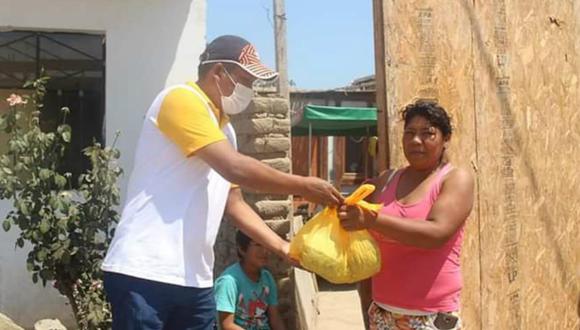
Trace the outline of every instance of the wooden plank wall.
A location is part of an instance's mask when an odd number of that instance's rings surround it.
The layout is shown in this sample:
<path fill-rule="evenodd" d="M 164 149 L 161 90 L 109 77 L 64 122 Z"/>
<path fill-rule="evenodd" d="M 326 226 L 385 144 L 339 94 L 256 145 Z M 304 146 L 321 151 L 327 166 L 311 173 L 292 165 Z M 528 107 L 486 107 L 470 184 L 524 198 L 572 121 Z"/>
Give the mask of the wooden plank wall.
<path fill-rule="evenodd" d="M 385 24 L 383 28 L 385 47 L 384 62 L 385 90 L 389 129 L 391 168 L 405 164 L 400 145 L 401 125 L 398 113 L 403 106 L 418 97 L 435 98 L 452 114 L 455 126 L 450 153 L 451 160 L 457 165 L 472 168 L 477 178 L 477 204 L 468 222 L 462 263 L 465 284 L 462 313 L 466 329 L 576 329 L 578 325 L 577 307 L 579 296 L 579 262 L 580 172 L 580 100 L 578 80 L 579 69 L 580 1 L 502 0 L 419 0 L 397 1 L 376 0 L 374 9 L 381 8 Z"/>
<path fill-rule="evenodd" d="M 308 144 L 309 140 L 307 136 L 294 136 L 292 139 L 292 173 L 305 176 L 308 176 L 309 172 L 309 167 L 311 167 L 311 175 L 321 177 L 325 174 L 320 171 L 320 165 L 322 161 L 320 158 L 321 148 L 321 138 L 316 136 L 312 136 L 311 154 L 312 152 L 311 164 L 308 164 Z"/>

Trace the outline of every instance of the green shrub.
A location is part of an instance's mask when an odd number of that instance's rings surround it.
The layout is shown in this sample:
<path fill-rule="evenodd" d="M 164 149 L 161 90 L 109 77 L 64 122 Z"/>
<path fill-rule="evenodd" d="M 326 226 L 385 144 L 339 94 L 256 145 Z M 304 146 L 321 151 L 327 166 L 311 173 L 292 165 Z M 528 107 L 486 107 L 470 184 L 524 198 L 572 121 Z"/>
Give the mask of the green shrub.
<path fill-rule="evenodd" d="M 8 151 L 0 157 L 0 198 L 13 200 L 13 207 L 2 224 L 4 230 L 9 231 L 14 225 L 21 230 L 15 244 L 19 248 L 29 245 L 31 249 L 27 259 L 27 269 L 31 274 L 33 282 L 41 281 L 44 286 L 49 282 L 62 294 L 68 298 L 79 327 L 83 329 L 109 329 L 111 322 L 110 308 L 106 301 L 102 285 L 102 274 L 100 266 L 113 234 L 113 229 L 118 220 L 119 189 L 117 181 L 122 172 L 116 161 L 120 155 L 118 150 L 95 143 L 83 151 L 90 160 L 91 167 L 74 182 L 71 173 L 60 173 L 64 153 L 71 140 L 71 128 L 66 123 L 67 108 L 62 109 L 64 120 L 54 131 L 42 131 L 40 124 L 40 115 L 43 108 L 42 101 L 46 91 L 47 76 L 26 84 L 24 88 L 32 88 L 32 95 L 23 97 L 14 94 L 8 99 L 9 111 L 0 117 L 0 128 L 6 136 L 8 143 Z M 24 111 L 32 107 L 32 113 Z"/>

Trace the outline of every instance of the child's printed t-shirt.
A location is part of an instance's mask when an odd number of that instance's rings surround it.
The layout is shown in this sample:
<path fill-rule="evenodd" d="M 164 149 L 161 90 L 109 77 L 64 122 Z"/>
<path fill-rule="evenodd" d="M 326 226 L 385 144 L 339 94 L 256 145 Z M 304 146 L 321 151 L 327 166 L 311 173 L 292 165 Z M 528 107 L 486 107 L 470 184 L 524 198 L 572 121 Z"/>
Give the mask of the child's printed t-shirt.
<path fill-rule="evenodd" d="M 255 282 L 249 279 L 244 272 L 239 263 L 235 263 L 227 268 L 216 281 L 215 286 L 215 298 L 218 312 L 225 312 L 234 314 L 234 322 L 245 329 L 252 330 L 269 330 L 270 328 L 267 313 L 268 307 L 277 305 L 277 290 L 275 282 L 270 272 L 262 268 L 259 280 Z"/>

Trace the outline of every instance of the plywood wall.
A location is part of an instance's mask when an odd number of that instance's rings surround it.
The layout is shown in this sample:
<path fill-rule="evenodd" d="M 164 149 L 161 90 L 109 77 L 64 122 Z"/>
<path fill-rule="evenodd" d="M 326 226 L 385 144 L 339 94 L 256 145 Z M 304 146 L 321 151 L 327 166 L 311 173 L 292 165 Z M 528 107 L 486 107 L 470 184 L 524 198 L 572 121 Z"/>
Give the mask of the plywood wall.
<path fill-rule="evenodd" d="M 476 136 L 474 112 L 472 46 L 470 34 L 457 26 L 469 26 L 469 20 L 460 1 L 428 1 L 384 1 L 385 21 L 388 22 L 386 34 L 387 90 L 391 167 L 400 167 L 406 163 L 401 148 L 402 124 L 399 113 L 404 106 L 416 98 L 426 98 L 437 99 L 452 115 L 455 128 L 451 142 L 450 157 L 455 165 L 470 168 L 476 163 Z M 472 328 L 479 328 L 479 315 L 481 314 L 479 272 L 480 261 L 479 254 L 479 218 L 477 208 L 468 220 L 464 246 L 463 267 L 466 285 L 463 295 L 463 314 Z"/>
<path fill-rule="evenodd" d="M 385 52 L 383 57 L 389 129 L 391 167 L 405 164 L 400 145 L 401 125 L 398 114 L 403 106 L 417 97 L 437 99 L 453 116 L 455 127 L 450 154 L 453 164 L 473 169 L 477 179 L 477 206 L 468 221 L 462 264 L 465 284 L 462 312 L 466 329 L 576 329 L 578 325 L 577 305 L 580 294 L 578 267 L 580 199 L 580 100 L 578 80 L 579 68 L 580 1 L 500 0 L 420 0 L 404 1 L 378 0 L 383 11 Z"/>
<path fill-rule="evenodd" d="M 482 316 L 484 328 L 535 329 L 574 329 L 578 327 L 576 308 L 579 291 L 576 252 L 579 247 L 580 172 L 577 165 L 580 160 L 580 130 L 578 80 L 578 62 L 576 24 L 580 23 L 574 15 L 574 1 L 547 1 L 533 0 L 519 1 L 495 0 L 491 1 L 478 1 L 471 7 L 472 31 L 474 38 L 475 87 L 477 123 L 477 144 L 479 152 L 481 220 L 482 262 L 482 299 L 488 304 Z"/>

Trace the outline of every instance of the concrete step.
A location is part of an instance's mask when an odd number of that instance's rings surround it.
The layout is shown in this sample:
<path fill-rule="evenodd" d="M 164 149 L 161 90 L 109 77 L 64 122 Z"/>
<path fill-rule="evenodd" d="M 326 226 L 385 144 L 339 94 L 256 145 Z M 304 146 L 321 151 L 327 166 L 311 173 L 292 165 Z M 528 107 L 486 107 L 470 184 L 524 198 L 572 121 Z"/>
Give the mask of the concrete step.
<path fill-rule="evenodd" d="M 320 291 L 318 294 L 318 302 L 319 314 L 317 319 L 316 330 L 364 330 L 364 323 L 358 293 L 354 288 L 349 290 L 333 291 Z"/>

